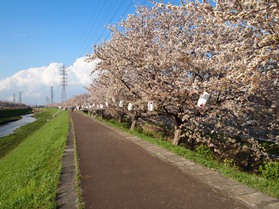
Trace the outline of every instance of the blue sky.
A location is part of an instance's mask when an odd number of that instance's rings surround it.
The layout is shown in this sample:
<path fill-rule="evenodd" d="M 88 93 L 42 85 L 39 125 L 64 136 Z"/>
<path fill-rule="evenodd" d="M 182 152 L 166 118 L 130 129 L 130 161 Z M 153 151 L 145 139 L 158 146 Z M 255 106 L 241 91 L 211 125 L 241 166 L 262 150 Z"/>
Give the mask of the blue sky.
<path fill-rule="evenodd" d="M 134 13 L 136 4 L 150 4 L 148 0 L 51 0 L 0 0 L 0 80 L 13 75 L 15 72 L 33 67 L 47 66 L 50 63 L 56 62 L 63 63 L 67 66 L 71 65 L 78 58 L 92 52 L 92 46 L 109 37 L 109 33 L 105 26 L 120 21 L 121 17 L 126 18 L 127 14 Z M 179 3 L 179 0 L 171 0 L 162 2 L 169 2 Z"/>
<path fill-rule="evenodd" d="M 32 105 L 37 104 L 46 104 L 46 97 L 50 98 L 50 86 L 54 87 L 55 102 L 60 102 L 61 87 L 59 81 L 59 70 L 61 65 L 65 64 L 68 74 L 67 98 L 87 92 L 85 87 L 89 85 L 93 78 L 89 76 L 96 63 L 87 63 L 83 60 L 86 54 L 92 54 L 93 50 L 92 46 L 110 38 L 110 33 L 105 27 L 114 24 L 122 19 L 126 19 L 127 15 L 135 13 L 135 5 L 153 5 L 147 0 L 0 0 L 0 100 L 13 101 L 13 94 L 17 95 L 21 92 L 23 103 Z M 161 0 L 166 3 L 180 4 L 180 0 Z"/>

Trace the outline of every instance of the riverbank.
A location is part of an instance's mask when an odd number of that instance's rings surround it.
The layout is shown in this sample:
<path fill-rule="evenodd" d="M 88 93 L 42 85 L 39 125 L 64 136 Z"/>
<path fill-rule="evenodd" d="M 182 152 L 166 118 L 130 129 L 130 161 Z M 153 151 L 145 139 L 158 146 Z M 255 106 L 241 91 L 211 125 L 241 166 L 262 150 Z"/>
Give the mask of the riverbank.
<path fill-rule="evenodd" d="M 53 113 L 54 114 L 57 110 L 58 109 L 34 109 L 35 114 L 34 115 L 35 119 L 37 120 L 33 123 L 28 124 L 19 128 L 13 133 L 7 136 L 0 138 L 0 158 L 4 157 L 7 154 L 16 147 L 22 142 L 29 136 L 42 127 L 47 121 L 47 120 L 51 118 Z"/>
<path fill-rule="evenodd" d="M 24 109 L 18 109 L 4 110 L 0 110 L 0 125 L 4 125 L 10 122 L 12 122 L 20 119 L 22 115 L 31 114 L 32 112 L 32 108 L 26 108 Z"/>
<path fill-rule="evenodd" d="M 21 134 L 25 134 L 24 140 L 9 152 L 4 157 L 0 159 L 0 191 L 6 191 L 1 193 L 0 194 L 0 208 L 12 209 L 13 208 L 56 208 L 56 196 L 61 168 L 61 162 L 67 138 L 68 128 L 68 113 L 65 111 L 53 118 L 51 117 L 58 109 L 44 109 L 44 111 L 39 113 L 36 117 L 41 117 L 36 122 L 27 125 L 18 129 L 14 135 L 20 136 L 18 132 L 19 129 Z M 30 128 L 34 128 L 33 129 L 30 135 Z M 39 123 L 41 127 L 37 127 Z M 3 151 L 3 146 L 0 150 Z M 1 142 L 5 137 L 0 140 Z"/>
<path fill-rule="evenodd" d="M 26 115 L 22 115 L 19 120 L 18 120 L 11 122 L 8 123 L 4 125 L 0 125 L 0 138 L 7 136 L 13 133 L 19 128 L 22 126 L 26 125 L 35 121 L 36 121 L 36 118 L 33 117 L 33 114 L 28 114 Z"/>

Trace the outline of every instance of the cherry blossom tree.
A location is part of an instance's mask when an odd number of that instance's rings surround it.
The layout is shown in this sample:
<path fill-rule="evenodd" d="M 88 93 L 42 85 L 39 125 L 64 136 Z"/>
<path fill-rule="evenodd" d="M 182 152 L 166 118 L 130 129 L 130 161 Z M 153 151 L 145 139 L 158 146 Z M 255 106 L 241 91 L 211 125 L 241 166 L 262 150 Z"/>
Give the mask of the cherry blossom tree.
<path fill-rule="evenodd" d="M 58 106 L 62 106 L 68 108 L 72 108 L 76 107 L 83 108 L 81 107 L 85 108 L 88 104 L 87 100 L 89 96 L 88 94 L 80 94 L 82 95 L 78 95 L 71 98 L 62 103 L 58 103 L 54 105 Z"/>
<path fill-rule="evenodd" d="M 112 34 L 112 39 L 96 47 L 93 55 L 89 56 L 88 61 L 99 57 L 101 61 L 95 70 L 102 73 L 97 82 L 103 84 L 100 98 L 105 96 L 121 98 L 134 105 L 134 121 L 141 115 L 146 113 L 146 105 L 149 100 L 155 103 L 155 114 L 170 116 L 174 121 L 174 134 L 173 143 L 178 144 L 183 138 L 193 149 L 200 144 L 205 144 L 217 154 L 225 158 L 236 160 L 241 157 L 245 158 L 240 165 L 248 168 L 257 167 L 256 163 L 265 160 L 267 156 L 261 146 L 254 138 L 253 130 L 263 129 L 265 139 L 274 139 L 278 133 L 278 87 L 278 4 L 274 1 L 249 1 L 220 1 L 215 8 L 207 1 L 181 1 L 181 5 L 164 4 L 154 2 L 153 8 L 143 7 L 138 7 L 136 13 L 114 26 L 110 27 Z M 210 94 L 210 98 L 206 106 L 198 107 L 197 103 L 199 96 L 204 90 Z"/>
<path fill-rule="evenodd" d="M 20 109 L 29 108 L 29 106 L 22 103 L 17 103 L 6 101 L 0 101 L 0 110 L 11 109 Z"/>

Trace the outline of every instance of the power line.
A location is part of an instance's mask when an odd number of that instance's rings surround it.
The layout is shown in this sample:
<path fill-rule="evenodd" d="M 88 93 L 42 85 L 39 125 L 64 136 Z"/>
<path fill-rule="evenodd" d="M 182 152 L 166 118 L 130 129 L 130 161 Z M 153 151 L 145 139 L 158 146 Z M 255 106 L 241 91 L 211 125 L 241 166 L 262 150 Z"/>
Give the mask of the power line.
<path fill-rule="evenodd" d="M 94 45 L 101 41 L 101 40 L 103 36 L 106 41 L 108 39 L 111 34 L 109 32 L 105 26 L 100 26 L 101 24 L 106 23 L 106 25 L 113 24 L 112 21 L 117 18 L 116 17 L 120 10 L 121 12 L 126 0 L 122 0 L 118 5 L 118 7 L 115 7 L 115 4 L 111 3 L 109 8 L 107 10 L 104 14 L 102 14 L 107 16 L 105 18 L 100 16 L 100 13 L 103 11 L 106 4 L 100 1 L 97 1 L 98 3 L 96 7 L 95 12 L 97 9 L 97 12 L 92 16 L 91 17 L 83 34 L 81 38 L 76 46 L 74 51 L 73 52 L 71 59 L 72 61 L 75 57 L 77 58 L 83 56 L 87 53 L 89 53 L 93 46 Z M 127 15 L 127 11 L 134 5 L 138 4 L 142 5 L 146 5 L 148 2 L 148 0 L 144 0 L 143 2 L 131 0 L 130 1 L 127 7 L 123 9 L 122 15 L 120 15 L 116 22 L 118 22 L 123 16 Z M 171 1 L 174 5 L 175 3 L 179 5 L 180 0 L 173 0 Z M 95 30 L 97 30 L 96 28 L 100 27 L 100 31 L 93 31 L 94 27 L 95 25 Z M 96 37 L 97 34 L 99 34 L 97 38 L 96 40 Z M 103 35 L 107 32 L 105 36 Z M 148 6 L 151 3 L 149 2 Z M 100 20 L 104 20 L 105 21 L 100 21 Z M 108 14 L 112 14 L 111 16 Z M 114 10 L 112 9 L 115 8 Z"/>
<path fill-rule="evenodd" d="M 81 49 L 81 45 L 82 46 L 87 43 L 86 42 L 89 36 L 90 32 L 91 32 L 95 22 L 96 22 L 97 18 L 99 15 L 101 11 L 103 11 L 105 4 L 104 4 L 100 1 L 96 1 L 98 2 L 96 7 L 95 10 L 97 10 L 97 13 L 92 12 L 92 16 L 91 16 L 90 20 L 89 20 L 85 30 L 84 31 L 84 32 L 76 46 L 75 49 L 72 54 L 71 59 L 71 60 L 75 59 L 73 58 L 78 55 Z M 98 7 L 101 5 L 103 7 Z"/>
<path fill-rule="evenodd" d="M 78 55 L 81 56 L 83 54 L 87 53 L 89 51 L 88 48 L 91 48 L 93 45 L 93 43 L 92 39 L 96 36 L 92 36 L 92 34 L 90 38 L 90 36 L 86 37 L 90 39 L 88 40 L 86 45 L 84 46 L 80 52 L 82 52 Z M 116 10 L 114 10 L 113 16 L 108 20 L 110 21 L 105 21 L 109 23 L 110 23 L 113 18 L 114 18 L 116 14 L 120 9 L 125 1 L 122 1 L 121 5 L 120 3 Z M 115 8 L 111 3 L 111 7 L 109 9 L 106 14 L 111 14 L 113 12 L 112 8 Z M 99 37 L 103 35 L 103 33 L 107 30 L 105 26 L 103 25 L 101 30 L 99 31 L 102 31 L 100 36 Z M 109 17 L 108 15 L 107 17 Z"/>
<path fill-rule="evenodd" d="M 102 18 L 102 17 L 98 16 L 99 12 L 103 11 L 104 7 L 105 4 L 102 4 L 102 6 L 100 10 L 98 10 L 96 15 L 94 16 L 95 18 L 92 17 L 88 24 L 87 29 L 84 33 L 87 36 L 83 36 L 80 40 L 74 51 L 71 59 L 73 60 L 75 56 L 78 57 L 83 56 L 88 52 L 89 52 L 91 47 L 99 41 L 107 30 L 107 29 L 103 24 L 103 23 L 110 24 L 113 19 L 115 19 L 116 16 L 119 11 L 121 11 L 121 6 L 122 8 L 125 2 L 126 1 L 122 1 L 117 8 L 114 3 L 112 5 L 110 1 L 110 6 L 109 8 L 105 14 L 107 18 Z M 96 22 L 100 23 L 94 27 L 98 28 L 98 27 L 102 29 L 98 30 L 95 34 L 100 34 L 95 42 L 92 40 L 97 36 L 94 36 L 94 32 L 92 30 L 95 23 Z M 133 5 L 134 1 L 130 0 L 130 2 L 128 6 L 124 11 L 122 15 L 122 16 L 125 15 L 129 8 Z M 101 4 L 97 4 L 97 8 L 99 8 L 98 6 Z M 100 20 L 104 20 L 105 19 L 105 21 L 100 22 Z M 114 14 L 112 16 L 108 15 L 110 14 Z M 108 38 L 109 34 L 105 37 Z M 110 19 L 106 21 L 109 17 Z M 147 0 L 145 0 L 146 3 Z"/>
<path fill-rule="evenodd" d="M 126 13 L 131 6 L 133 5 L 133 1 L 132 0 L 128 6 L 127 6 L 122 15 L 123 16 L 125 15 L 123 14 L 127 14 Z M 94 45 L 99 42 L 102 37 L 104 34 L 106 30 L 103 30 L 103 31 L 98 38 L 94 44 Z M 116 14 L 115 12 L 114 16 L 108 21 L 110 22 L 115 18 Z M 106 40 L 110 34 L 109 35 L 109 32 L 105 38 Z M 118 20 L 122 17 L 119 17 L 117 21 L 120 21 Z M 88 52 L 88 48 L 86 51 Z"/>

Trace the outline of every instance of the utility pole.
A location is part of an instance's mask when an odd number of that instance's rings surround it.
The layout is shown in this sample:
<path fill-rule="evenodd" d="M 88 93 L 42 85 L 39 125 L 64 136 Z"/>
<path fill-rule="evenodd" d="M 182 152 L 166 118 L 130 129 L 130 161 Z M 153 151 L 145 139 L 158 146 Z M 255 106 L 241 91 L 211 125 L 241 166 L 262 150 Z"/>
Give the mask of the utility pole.
<path fill-rule="evenodd" d="M 13 101 L 15 104 L 16 98 L 15 100 L 16 97 L 14 92 L 13 97 Z"/>
<path fill-rule="evenodd" d="M 22 99 L 21 90 L 19 93 L 19 103 L 21 103 Z"/>
<path fill-rule="evenodd" d="M 67 74 L 65 65 L 63 64 L 60 68 L 60 83 L 62 88 L 61 95 L 61 102 L 67 101 L 66 100 L 66 94 L 67 78 Z"/>
<path fill-rule="evenodd" d="M 51 98 L 50 103 L 53 104 L 54 102 L 54 97 L 53 86 L 51 86 Z"/>

